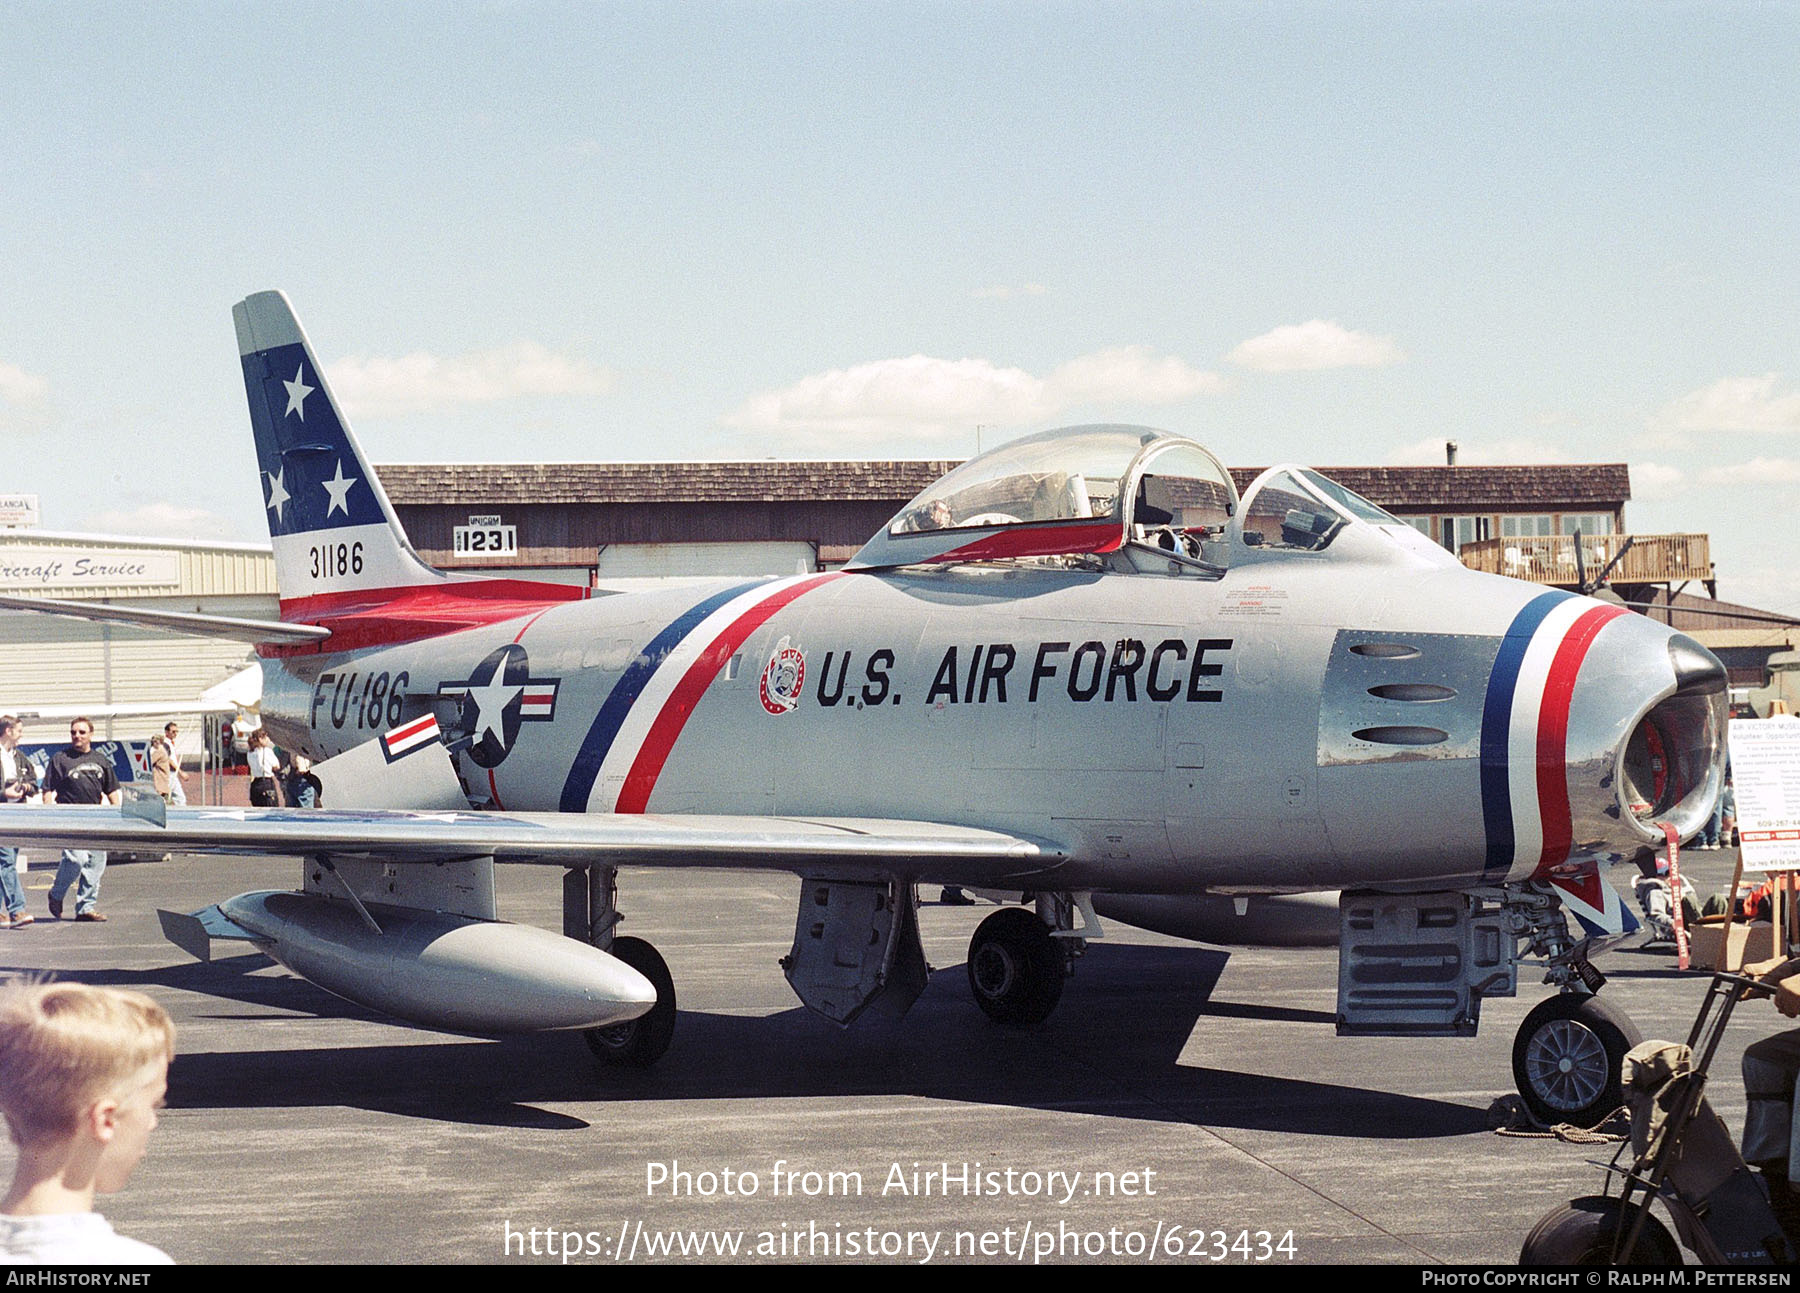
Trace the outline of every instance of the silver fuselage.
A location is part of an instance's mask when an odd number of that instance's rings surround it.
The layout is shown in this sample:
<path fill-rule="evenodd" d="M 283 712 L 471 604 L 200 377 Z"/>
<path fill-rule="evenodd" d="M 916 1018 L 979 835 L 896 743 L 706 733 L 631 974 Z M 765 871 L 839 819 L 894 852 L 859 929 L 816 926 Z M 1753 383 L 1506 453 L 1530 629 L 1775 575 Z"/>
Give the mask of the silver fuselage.
<path fill-rule="evenodd" d="M 426 711 L 475 740 L 458 758 L 471 795 L 510 810 L 799 815 L 934 820 L 1017 832 L 1068 846 L 1057 887 L 1144 893 L 1459 885 L 1526 878 L 1537 856 L 1511 836 L 1530 835 L 1533 802 L 1554 816 L 1557 780 L 1566 796 L 1571 859 L 1623 860 L 1662 838 L 1631 806 L 1626 747 L 1647 714 L 1680 690 L 1670 630 L 1635 614 L 1608 618 L 1563 679 L 1563 749 L 1552 752 L 1496 705 L 1556 700 L 1541 676 L 1501 677 L 1531 608 L 1553 599 L 1569 617 L 1601 604 L 1432 560 L 1386 527 L 1357 525 L 1324 552 L 1263 554 L 1213 576 L 1135 555 L 1133 569 L 1083 570 L 1019 562 L 837 574 L 784 599 L 736 580 L 566 602 L 531 616 L 365 653 L 268 660 L 263 715 L 281 744 L 329 757 Z M 1711 793 L 1718 707 L 1709 699 L 1669 722 L 1668 763 L 1691 783 L 1668 787 L 1658 813 L 1688 832 Z M 486 711 L 468 698 L 484 664 L 511 645 L 507 688 L 486 693 Z"/>

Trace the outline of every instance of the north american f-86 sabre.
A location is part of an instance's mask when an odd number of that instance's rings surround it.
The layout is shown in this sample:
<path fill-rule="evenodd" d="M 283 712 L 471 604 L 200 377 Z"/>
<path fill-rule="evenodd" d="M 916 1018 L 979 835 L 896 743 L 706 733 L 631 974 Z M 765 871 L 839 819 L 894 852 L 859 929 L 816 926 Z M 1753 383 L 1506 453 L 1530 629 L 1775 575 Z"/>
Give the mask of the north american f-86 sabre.
<path fill-rule="evenodd" d="M 263 721 L 284 747 L 325 759 L 329 810 L 21 811 L 12 839 L 300 856 L 300 890 L 241 895 L 192 916 L 164 913 L 167 932 L 197 952 L 210 937 L 244 938 L 332 992 L 431 1026 L 476 1031 L 582 1027 L 602 1058 L 648 1064 L 666 1049 L 675 1023 L 674 984 L 655 949 L 617 931 L 621 866 L 782 869 L 802 879 L 787 977 L 806 1005 L 845 1025 L 875 1002 L 904 1010 L 926 982 L 915 893 L 928 882 L 1010 895 L 972 936 L 966 970 L 979 1007 L 1009 1025 L 1041 1022 L 1108 912 L 1154 927 L 1194 929 L 1193 912 L 1277 910 L 1285 895 L 1339 891 L 1339 1032 L 1403 1036 L 1470 1035 L 1485 996 L 1514 994 L 1521 961 L 1541 961 L 1558 991 L 1529 1014 L 1514 1046 L 1515 1079 L 1540 1115 L 1577 1119 L 1610 1109 L 1633 1026 L 1601 996 L 1587 952 L 1635 923 L 1601 872 L 1698 830 L 1721 783 L 1727 674 L 1699 643 L 1618 605 L 1471 571 L 1409 526 L 1306 467 L 1272 467 L 1240 494 L 1217 459 L 1188 438 L 1140 427 L 1084 426 L 1032 435 L 976 456 L 915 498 L 840 571 L 609 592 L 435 570 L 414 553 L 282 294 L 246 298 L 234 311 L 280 591 L 280 624 L 161 615 L 159 625 L 253 640 L 264 663 Z M 565 868 L 562 933 L 499 922 L 492 892 L 496 861 Z M 38 608 L 130 620 L 123 608 L 31 603 Z"/>

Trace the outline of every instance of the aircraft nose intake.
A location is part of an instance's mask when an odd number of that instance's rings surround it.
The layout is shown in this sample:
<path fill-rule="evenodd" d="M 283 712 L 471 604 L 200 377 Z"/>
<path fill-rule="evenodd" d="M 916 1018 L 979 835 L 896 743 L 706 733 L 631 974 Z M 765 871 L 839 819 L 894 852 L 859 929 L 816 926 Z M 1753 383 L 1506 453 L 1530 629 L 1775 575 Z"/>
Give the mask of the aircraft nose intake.
<path fill-rule="evenodd" d="M 1727 671 L 1723 663 L 1705 647 L 1692 638 L 1678 634 L 1669 639 L 1668 650 L 1677 683 L 1675 695 L 1681 697 L 1720 694 L 1726 692 L 1728 685 Z"/>
<path fill-rule="evenodd" d="M 1625 861 L 1662 845 L 1665 824 L 1687 839 L 1704 825 L 1722 780 L 1728 679 L 1724 665 L 1699 642 L 1642 616 L 1573 599 L 1553 606 L 1536 633 L 1522 673 L 1531 677 L 1530 661 L 1547 659 L 1537 724 L 1523 733 L 1535 740 L 1533 778 L 1513 778 L 1527 793 L 1514 795 L 1515 818 L 1536 809 L 1543 821 L 1542 865 L 1558 865 L 1574 855 Z M 1543 763 L 1560 753 L 1566 756 L 1560 769 Z"/>
<path fill-rule="evenodd" d="M 1644 713 L 1630 731 L 1619 759 L 1619 803 L 1629 819 L 1651 835 L 1659 834 L 1663 821 L 1673 825 L 1684 838 L 1699 830 L 1709 812 L 1721 778 L 1728 683 L 1727 669 L 1706 647 L 1686 635 L 1672 634 L 1665 643 L 1675 688 L 1670 692 L 1665 681 L 1663 698 Z"/>

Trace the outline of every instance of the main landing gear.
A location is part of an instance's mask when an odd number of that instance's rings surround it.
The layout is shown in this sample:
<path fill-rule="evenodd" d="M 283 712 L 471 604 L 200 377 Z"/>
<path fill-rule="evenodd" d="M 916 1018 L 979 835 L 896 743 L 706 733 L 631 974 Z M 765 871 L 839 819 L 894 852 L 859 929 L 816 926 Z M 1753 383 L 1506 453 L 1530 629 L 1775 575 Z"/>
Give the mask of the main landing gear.
<path fill-rule="evenodd" d="M 663 958 L 650 943 L 637 937 L 615 937 L 613 932 L 619 921 L 615 868 L 596 867 L 564 872 L 564 935 L 599 947 L 645 976 L 656 989 L 657 1002 L 646 1014 L 625 1023 L 583 1031 L 583 1038 L 594 1055 L 603 1063 L 623 1067 L 649 1067 L 667 1051 L 673 1037 L 677 1012 L 676 995 L 672 977 Z"/>
<path fill-rule="evenodd" d="M 627 1067 L 648 1067 L 661 1057 L 672 1041 L 677 1015 L 676 995 L 671 975 L 662 957 L 649 942 L 633 937 L 618 937 L 606 951 L 646 977 L 657 990 L 656 1004 L 645 1015 L 622 1024 L 585 1030 L 583 1037 L 593 1054 L 604 1063 Z"/>
<path fill-rule="evenodd" d="M 977 1005 L 995 1021 L 1014 1026 L 1032 1026 L 1046 1019 L 1058 1003 L 1075 958 L 1085 951 L 1086 941 L 1103 936 L 1086 895 L 1038 894 L 1036 914 L 1022 907 L 1006 907 L 988 916 L 972 935 L 967 960 L 968 979 Z M 1073 921 L 1078 912 L 1083 920 L 1079 929 Z"/>

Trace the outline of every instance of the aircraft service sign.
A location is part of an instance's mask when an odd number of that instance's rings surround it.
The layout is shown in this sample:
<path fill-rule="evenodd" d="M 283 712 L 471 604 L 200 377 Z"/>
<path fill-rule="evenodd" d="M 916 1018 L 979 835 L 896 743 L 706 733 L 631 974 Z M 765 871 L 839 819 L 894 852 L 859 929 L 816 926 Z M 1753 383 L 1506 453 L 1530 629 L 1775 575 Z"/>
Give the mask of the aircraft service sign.
<path fill-rule="evenodd" d="M 171 587 L 180 585 L 180 565 L 178 553 L 168 550 L 127 550 L 78 547 L 0 548 L 0 590 L 41 591 L 48 588 Z"/>

